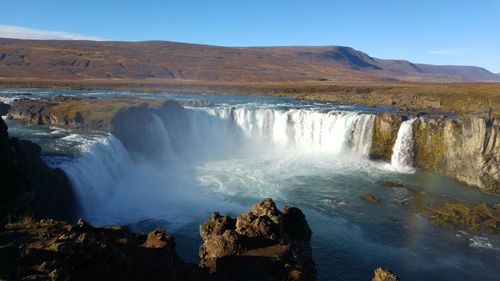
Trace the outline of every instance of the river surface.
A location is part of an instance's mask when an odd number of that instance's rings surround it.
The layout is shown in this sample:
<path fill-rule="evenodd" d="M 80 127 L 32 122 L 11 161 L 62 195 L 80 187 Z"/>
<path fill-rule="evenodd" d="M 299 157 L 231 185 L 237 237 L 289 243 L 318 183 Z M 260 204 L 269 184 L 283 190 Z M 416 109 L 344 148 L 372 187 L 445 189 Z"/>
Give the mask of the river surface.
<path fill-rule="evenodd" d="M 175 236 L 180 256 L 191 262 L 198 262 L 197 251 L 201 242 L 197 227 L 215 211 L 235 216 L 266 196 L 273 198 L 281 209 L 285 204 L 303 209 L 313 233 L 312 244 L 319 280 L 370 280 L 374 268 L 381 266 L 391 268 L 404 280 L 497 280 L 500 273 L 500 237 L 490 234 L 470 233 L 463 229 L 445 229 L 432 225 L 421 213 L 423 205 L 448 201 L 500 203 L 500 196 L 484 193 L 446 178 L 411 168 L 411 117 L 401 125 L 391 162 L 369 160 L 374 113 L 380 111 L 395 111 L 391 108 L 307 102 L 275 97 L 195 94 L 141 93 L 114 91 L 73 91 L 34 89 L 0 89 L 0 100 L 12 102 L 12 93 L 22 93 L 27 98 L 44 98 L 55 95 L 72 95 L 99 98 L 118 96 L 178 100 L 209 100 L 213 105 L 202 107 L 187 107 L 189 121 L 188 138 L 181 141 L 167 131 L 157 118 L 149 126 L 149 135 L 143 137 L 156 151 L 157 157 L 151 160 L 129 154 L 118 140 L 110 134 L 28 125 L 6 119 L 11 136 L 32 140 L 42 146 L 44 160 L 52 166 L 62 168 L 69 176 L 81 205 L 81 216 L 97 225 L 127 224 L 137 231 L 148 231 L 160 225 Z M 371 193 L 381 200 L 379 204 L 371 204 L 359 199 L 363 193 Z M 401 183 L 404 187 L 387 188 L 381 185 L 383 179 Z"/>

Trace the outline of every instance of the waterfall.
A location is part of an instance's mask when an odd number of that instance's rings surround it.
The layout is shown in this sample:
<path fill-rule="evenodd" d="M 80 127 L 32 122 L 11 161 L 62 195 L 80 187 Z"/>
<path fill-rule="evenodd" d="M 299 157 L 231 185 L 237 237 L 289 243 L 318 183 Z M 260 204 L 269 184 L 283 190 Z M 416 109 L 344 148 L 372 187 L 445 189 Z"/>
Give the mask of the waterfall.
<path fill-rule="evenodd" d="M 336 153 L 351 151 L 367 156 L 371 147 L 373 129 L 374 115 L 343 111 L 322 111 L 310 109 L 279 109 L 242 106 L 235 108 L 222 107 L 214 110 L 211 114 L 230 121 L 238 127 L 244 137 L 261 143 L 274 145 L 280 147 L 292 147 L 302 152 L 313 152 Z"/>
<path fill-rule="evenodd" d="M 292 109 L 246 106 L 233 107 L 223 106 L 186 109 L 188 120 L 187 137 L 181 141 L 186 144 L 175 150 L 172 144 L 176 135 L 171 135 L 160 117 L 151 112 L 151 117 L 144 126 L 144 136 L 139 136 L 140 151 L 131 158 L 120 141 L 111 135 L 71 135 L 81 143 L 79 157 L 58 164 L 68 175 L 72 183 L 86 218 L 99 222 L 104 217 L 120 216 L 130 212 L 139 219 L 146 212 L 145 217 L 160 216 L 158 206 L 167 202 L 172 206 L 179 204 L 171 194 L 175 193 L 188 194 L 192 192 L 199 194 L 198 190 L 185 190 L 186 176 L 189 182 L 193 173 L 190 169 L 201 163 L 220 160 L 266 156 L 270 153 L 278 152 L 278 157 L 291 154 L 296 155 L 314 153 L 331 158 L 330 153 L 356 153 L 366 157 L 369 153 L 373 132 L 374 115 L 348 111 L 326 111 L 311 109 Z M 187 186 L 196 186 L 195 182 Z"/>
<path fill-rule="evenodd" d="M 171 140 L 167 129 L 164 125 L 161 119 L 155 114 L 151 112 L 152 118 L 152 122 L 146 126 L 147 136 L 144 135 L 147 146 L 152 149 L 153 156 L 155 160 L 163 162 L 173 162 L 172 159 L 174 156 L 174 152 Z"/>
<path fill-rule="evenodd" d="M 356 119 L 352 137 L 352 150 L 362 155 L 369 155 L 372 143 L 373 135 L 373 126 L 375 119 L 375 115 L 362 114 L 361 115 L 357 115 L 357 119 Z"/>
<path fill-rule="evenodd" d="M 104 136 L 87 136 L 76 134 L 72 134 L 63 138 L 76 144 L 79 148 L 81 152 L 80 156 L 74 159 L 59 164 L 58 167 L 64 170 L 68 176 L 82 208 L 85 216 L 93 216 L 92 212 L 97 211 L 112 195 L 114 191 L 116 181 L 126 172 L 131 162 L 128 153 L 119 140 L 112 135 Z"/>
<path fill-rule="evenodd" d="M 412 124 L 415 119 L 410 119 L 401 123 L 400 127 L 398 131 L 397 138 L 393 148 L 393 151 L 391 159 L 391 165 L 395 170 L 405 172 L 413 172 L 413 133 Z"/>

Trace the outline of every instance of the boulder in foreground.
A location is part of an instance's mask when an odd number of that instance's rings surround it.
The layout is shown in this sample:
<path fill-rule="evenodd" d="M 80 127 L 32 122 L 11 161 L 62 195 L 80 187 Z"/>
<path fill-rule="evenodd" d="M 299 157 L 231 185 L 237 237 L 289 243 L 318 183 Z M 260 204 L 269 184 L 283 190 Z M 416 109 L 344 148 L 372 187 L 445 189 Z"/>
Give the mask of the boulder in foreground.
<path fill-rule="evenodd" d="M 209 271 L 213 280 L 316 280 L 316 271 L 310 244 L 312 234 L 304 215 L 300 209 L 292 207 L 285 207 L 282 213 L 271 199 L 267 198 L 263 202 L 254 204 L 251 210 L 243 213 L 235 219 L 228 216 L 222 216 L 216 213 L 200 226 L 200 234 L 204 242 L 200 249 L 201 267 Z"/>

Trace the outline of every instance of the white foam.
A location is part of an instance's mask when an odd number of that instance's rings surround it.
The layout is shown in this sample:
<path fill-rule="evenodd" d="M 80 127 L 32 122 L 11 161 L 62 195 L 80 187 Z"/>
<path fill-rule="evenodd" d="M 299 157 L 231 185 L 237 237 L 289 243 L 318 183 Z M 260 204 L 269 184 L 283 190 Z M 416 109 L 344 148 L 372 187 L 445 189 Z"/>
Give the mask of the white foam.
<path fill-rule="evenodd" d="M 413 167 L 413 133 L 412 124 L 415 119 L 410 119 L 401 123 L 400 127 L 398 131 L 397 138 L 393 148 L 393 151 L 391 159 L 391 167 L 396 171 L 406 173 L 412 173 L 416 170 Z"/>
<path fill-rule="evenodd" d="M 478 236 L 474 236 L 468 240 L 472 242 L 468 245 L 471 247 L 475 248 L 479 248 L 494 249 L 493 245 L 492 244 L 487 237 Z"/>

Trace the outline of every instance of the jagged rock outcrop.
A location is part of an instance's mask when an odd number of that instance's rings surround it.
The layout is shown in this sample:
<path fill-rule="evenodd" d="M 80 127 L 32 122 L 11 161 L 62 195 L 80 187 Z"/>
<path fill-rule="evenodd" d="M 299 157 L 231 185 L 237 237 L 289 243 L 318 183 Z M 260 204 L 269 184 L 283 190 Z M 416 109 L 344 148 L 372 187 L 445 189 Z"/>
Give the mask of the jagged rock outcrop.
<path fill-rule="evenodd" d="M 374 272 L 374 276 L 372 279 L 372 281 L 398 281 L 400 280 L 398 276 L 390 270 L 381 268 L 377 268 Z"/>
<path fill-rule="evenodd" d="M 316 272 L 311 250 L 310 243 L 312 233 L 304 216 L 300 209 L 292 207 L 285 207 L 283 212 L 279 211 L 272 199 L 266 199 L 260 203 L 256 203 L 250 211 L 243 213 L 235 219 L 214 213 L 211 218 L 203 223 L 200 227 L 200 234 L 204 242 L 200 249 L 201 267 L 208 270 L 214 280 L 315 280 Z"/>
<path fill-rule="evenodd" d="M 138 235 L 131 232 L 125 227 L 99 228 L 93 227 L 84 221 L 80 221 L 74 225 L 51 220 L 31 221 L 25 220 L 21 222 L 5 225 L 5 231 L 0 233 L 0 280 L 180 280 L 199 280 L 199 272 L 195 266 L 183 262 L 177 255 L 175 251 L 175 242 L 172 236 L 167 235 L 163 230 L 158 229 L 146 235 Z"/>
<path fill-rule="evenodd" d="M 41 148 L 32 142 L 9 137 L 5 122 L 0 117 L 0 177 L 1 181 L 0 190 L 0 229 L 6 221 L 14 220 L 25 215 L 38 217 L 42 218 L 47 217 L 61 219 L 73 219 L 77 209 L 77 203 L 72 189 L 68 179 L 62 170 L 49 168 L 40 157 Z"/>

